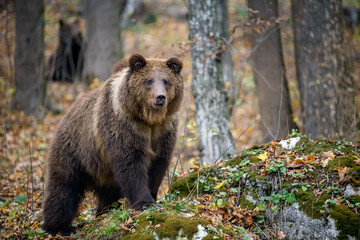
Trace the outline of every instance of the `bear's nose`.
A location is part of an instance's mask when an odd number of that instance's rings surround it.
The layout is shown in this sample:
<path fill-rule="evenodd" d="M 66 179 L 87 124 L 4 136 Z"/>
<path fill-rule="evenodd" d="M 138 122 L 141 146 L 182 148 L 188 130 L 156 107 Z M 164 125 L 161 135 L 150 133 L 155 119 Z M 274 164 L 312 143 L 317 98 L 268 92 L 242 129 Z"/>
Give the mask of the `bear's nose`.
<path fill-rule="evenodd" d="M 165 95 L 161 94 L 157 96 L 157 104 L 163 104 L 166 98 Z"/>

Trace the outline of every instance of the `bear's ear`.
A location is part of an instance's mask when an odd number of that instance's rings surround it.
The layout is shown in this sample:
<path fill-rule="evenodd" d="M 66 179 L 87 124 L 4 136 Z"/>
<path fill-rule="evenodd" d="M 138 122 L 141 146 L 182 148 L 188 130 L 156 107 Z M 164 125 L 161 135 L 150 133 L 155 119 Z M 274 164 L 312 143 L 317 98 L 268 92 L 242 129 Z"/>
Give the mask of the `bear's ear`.
<path fill-rule="evenodd" d="M 176 57 L 173 57 L 169 59 L 166 62 L 166 64 L 174 73 L 179 74 L 182 69 L 183 64 L 181 60 Z"/>
<path fill-rule="evenodd" d="M 129 65 L 133 73 L 139 70 L 145 66 L 146 65 L 146 61 L 144 57 L 142 55 L 138 54 L 134 54 L 130 57 L 129 61 Z"/>

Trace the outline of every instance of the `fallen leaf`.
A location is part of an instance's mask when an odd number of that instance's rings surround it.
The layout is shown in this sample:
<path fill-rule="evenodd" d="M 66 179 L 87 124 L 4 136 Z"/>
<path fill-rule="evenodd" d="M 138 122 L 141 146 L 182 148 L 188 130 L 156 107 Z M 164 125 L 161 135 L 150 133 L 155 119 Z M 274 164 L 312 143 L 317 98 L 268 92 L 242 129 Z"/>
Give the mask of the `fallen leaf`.
<path fill-rule="evenodd" d="M 323 152 L 324 157 L 321 161 L 321 163 L 322 167 L 326 167 L 329 161 L 335 158 L 335 156 L 333 152 L 329 151 L 327 152 Z"/>
<path fill-rule="evenodd" d="M 304 164 L 304 163 L 303 159 L 299 158 L 297 160 L 296 158 L 293 162 L 293 164 L 297 164 L 296 165 L 300 164 Z"/>
<path fill-rule="evenodd" d="M 265 161 L 267 159 L 268 155 L 268 154 L 269 153 L 265 152 L 262 154 L 258 155 L 258 159 L 259 159 L 263 161 Z"/>
<path fill-rule="evenodd" d="M 346 174 L 349 170 L 349 168 L 347 167 L 338 167 L 337 170 L 338 170 L 339 180 L 341 182 L 343 181 Z"/>
<path fill-rule="evenodd" d="M 215 185 L 215 189 L 219 189 L 224 185 L 225 181 L 222 181 L 221 183 L 216 186 Z"/>
<path fill-rule="evenodd" d="M 309 164 L 315 161 L 315 156 L 313 155 L 309 155 L 306 159 L 306 163 Z"/>
<path fill-rule="evenodd" d="M 283 231 L 279 230 L 278 229 L 277 235 L 278 239 L 285 239 L 286 237 L 285 233 Z"/>

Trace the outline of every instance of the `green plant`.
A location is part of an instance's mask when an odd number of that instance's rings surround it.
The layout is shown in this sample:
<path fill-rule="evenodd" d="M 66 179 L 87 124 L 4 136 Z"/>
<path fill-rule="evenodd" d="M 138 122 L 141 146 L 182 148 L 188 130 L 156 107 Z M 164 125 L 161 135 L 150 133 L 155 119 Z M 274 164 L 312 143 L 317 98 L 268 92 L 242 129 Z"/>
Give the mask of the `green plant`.
<path fill-rule="evenodd" d="M 271 161 L 269 166 L 265 169 L 269 172 L 276 172 L 280 171 L 282 173 L 286 173 L 286 169 L 287 170 L 283 162 L 281 161 Z"/>
<path fill-rule="evenodd" d="M 291 137 L 306 137 L 305 133 L 303 136 L 301 133 L 299 133 L 298 129 L 292 129 L 292 133 L 288 136 Z"/>
<path fill-rule="evenodd" d="M 243 158 L 244 157 L 251 156 L 259 154 L 264 150 L 260 149 L 246 149 L 248 150 L 244 150 L 242 153 Z"/>
<path fill-rule="evenodd" d="M 294 203 L 296 200 L 295 194 L 291 192 L 287 191 L 289 190 L 284 189 L 281 193 L 276 193 L 274 192 L 270 195 L 272 196 L 265 196 L 264 199 L 266 201 L 270 201 L 276 204 L 283 202 L 286 202 L 290 204 Z"/>

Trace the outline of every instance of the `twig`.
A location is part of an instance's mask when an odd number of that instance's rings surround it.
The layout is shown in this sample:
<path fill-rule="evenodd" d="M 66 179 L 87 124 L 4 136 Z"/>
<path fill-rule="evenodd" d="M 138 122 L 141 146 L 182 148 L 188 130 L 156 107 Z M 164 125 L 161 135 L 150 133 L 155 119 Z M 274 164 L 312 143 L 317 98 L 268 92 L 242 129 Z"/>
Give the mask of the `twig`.
<path fill-rule="evenodd" d="M 238 191 L 236 199 L 236 205 L 238 208 L 240 199 L 241 183 L 241 179 L 240 177 L 238 187 Z"/>
<path fill-rule="evenodd" d="M 262 119 L 260 119 L 263 124 L 268 131 L 272 137 L 274 140 L 275 138 L 275 137 L 270 130 L 266 124 Z"/>
<path fill-rule="evenodd" d="M 276 139 L 274 139 L 275 142 L 277 138 L 278 140 L 280 126 L 281 112 L 282 106 L 283 96 L 283 92 L 284 76 L 284 71 L 282 71 L 281 86 L 280 103 L 279 103 L 278 120 L 278 124 L 277 128 Z M 275 145 L 274 148 L 275 150 Z"/>
<path fill-rule="evenodd" d="M 33 200 L 34 192 L 34 181 L 33 174 L 32 161 L 33 163 L 32 154 L 32 143 L 30 139 L 29 152 L 30 150 L 30 167 L 31 183 L 32 187 L 31 188 L 31 214 L 33 214 L 34 208 L 34 198 Z"/>
<path fill-rule="evenodd" d="M 355 142 L 355 153 L 357 156 L 357 140 L 358 142 L 357 135 L 357 131 L 356 116 L 357 104 L 356 100 L 356 96 L 355 94 L 355 98 L 354 111 L 354 126 Z"/>
<path fill-rule="evenodd" d="M 258 121 L 257 119 L 255 120 L 241 133 L 238 137 L 224 152 L 213 162 L 213 167 L 214 165 L 228 150 L 238 142 L 240 138 L 254 123 Z"/>

